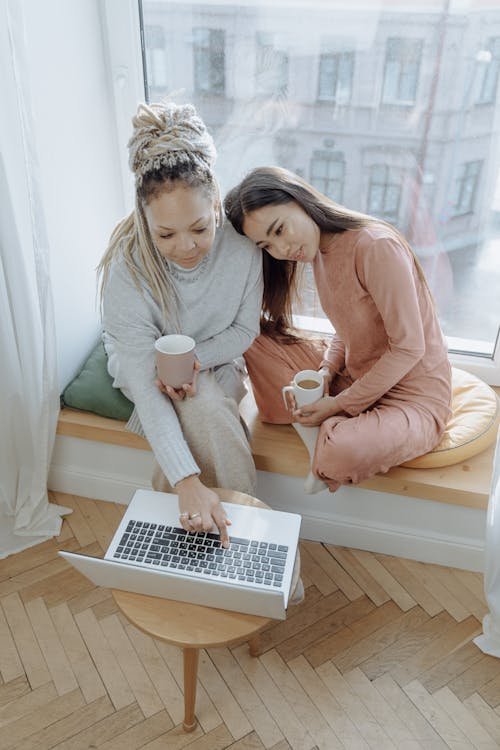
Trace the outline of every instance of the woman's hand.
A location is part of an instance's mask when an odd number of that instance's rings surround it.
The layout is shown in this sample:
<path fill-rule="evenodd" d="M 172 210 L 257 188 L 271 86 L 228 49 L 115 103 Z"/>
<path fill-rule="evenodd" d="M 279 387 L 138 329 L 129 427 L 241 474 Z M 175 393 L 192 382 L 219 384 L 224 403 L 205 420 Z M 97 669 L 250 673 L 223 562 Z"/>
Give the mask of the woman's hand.
<path fill-rule="evenodd" d="M 324 382 L 324 396 L 328 396 L 331 383 L 333 379 L 333 375 L 330 371 L 328 367 L 324 366 L 318 370 L 319 375 L 323 376 Z"/>
<path fill-rule="evenodd" d="M 188 532 L 211 531 L 214 523 L 219 530 L 222 547 L 229 547 L 229 537 L 227 527 L 232 523 L 227 517 L 217 494 L 202 483 L 197 475 L 192 475 L 182 480 L 175 485 L 179 498 L 179 508 L 180 512 L 179 519 L 183 528 Z"/>
<path fill-rule="evenodd" d="M 201 366 L 199 361 L 195 359 L 194 368 L 193 380 L 191 384 L 184 384 L 182 387 L 177 389 L 166 385 L 158 379 L 155 380 L 155 383 L 163 393 L 169 396 L 172 400 L 181 401 L 186 397 L 192 397 L 196 395 L 197 380 L 197 376 Z"/>
<path fill-rule="evenodd" d="M 323 423 L 328 417 L 333 416 L 342 410 L 337 403 L 335 397 L 328 396 L 324 396 L 313 403 L 301 407 L 293 411 L 294 421 L 306 426 L 317 426 Z"/>

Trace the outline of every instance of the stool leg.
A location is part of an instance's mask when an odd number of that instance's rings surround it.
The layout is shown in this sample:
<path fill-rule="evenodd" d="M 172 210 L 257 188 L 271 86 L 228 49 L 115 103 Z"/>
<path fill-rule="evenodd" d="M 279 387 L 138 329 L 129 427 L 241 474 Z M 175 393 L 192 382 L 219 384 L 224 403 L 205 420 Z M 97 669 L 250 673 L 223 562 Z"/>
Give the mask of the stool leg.
<path fill-rule="evenodd" d="M 261 647 L 260 634 L 257 634 L 249 640 L 249 650 L 251 657 L 258 657 L 261 651 Z"/>
<path fill-rule="evenodd" d="M 185 713 L 183 727 L 186 732 L 190 732 L 194 730 L 196 726 L 195 712 L 196 690 L 198 665 L 199 653 L 199 649 L 193 648 L 183 648 L 184 668 L 184 701 Z"/>

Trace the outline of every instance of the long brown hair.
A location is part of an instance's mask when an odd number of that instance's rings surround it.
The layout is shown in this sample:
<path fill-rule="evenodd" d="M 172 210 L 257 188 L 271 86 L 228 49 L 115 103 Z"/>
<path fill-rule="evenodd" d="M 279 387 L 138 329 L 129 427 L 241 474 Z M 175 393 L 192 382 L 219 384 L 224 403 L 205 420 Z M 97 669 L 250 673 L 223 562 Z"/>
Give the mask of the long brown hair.
<path fill-rule="evenodd" d="M 325 196 L 296 174 L 280 167 L 258 167 L 250 172 L 239 184 L 230 190 L 224 201 L 224 209 L 227 217 L 237 232 L 244 235 L 243 226 L 245 218 L 254 211 L 268 205 L 281 205 L 295 201 L 318 226 L 322 233 L 336 234 L 377 224 L 387 226 L 411 252 L 420 278 L 432 299 L 424 273 L 416 256 L 409 244 L 396 228 L 384 221 L 368 215 L 348 209 Z M 263 250 L 264 291 L 261 322 L 261 331 L 286 342 L 297 338 L 292 321 L 292 306 L 297 296 L 298 288 L 297 263 L 289 260 L 277 260 Z"/>

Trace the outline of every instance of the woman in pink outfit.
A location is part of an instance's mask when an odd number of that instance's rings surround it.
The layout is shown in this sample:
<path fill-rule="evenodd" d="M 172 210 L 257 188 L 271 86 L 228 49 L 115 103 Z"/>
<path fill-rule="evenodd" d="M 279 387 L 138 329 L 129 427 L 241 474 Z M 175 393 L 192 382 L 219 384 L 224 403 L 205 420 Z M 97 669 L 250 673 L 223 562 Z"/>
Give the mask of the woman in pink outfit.
<path fill-rule="evenodd" d="M 419 263 L 406 239 L 389 223 L 353 211 L 332 201 L 296 175 L 278 167 L 253 169 L 225 198 L 225 213 L 237 231 L 251 238 L 264 252 L 264 300 L 260 335 L 245 356 L 261 419 L 276 423 L 292 422 L 311 452 L 312 474 L 306 481 L 306 491 L 314 492 L 327 486 L 333 492 L 342 484 L 356 483 L 431 450 L 438 443 L 451 413 L 451 369 L 432 297 Z M 295 336 L 291 321 L 291 305 L 296 291 L 297 267 L 311 262 L 320 302 L 336 332 L 326 348 Z M 325 377 L 325 396 L 311 405 L 286 413 L 280 391 L 300 369 L 319 369 Z"/>

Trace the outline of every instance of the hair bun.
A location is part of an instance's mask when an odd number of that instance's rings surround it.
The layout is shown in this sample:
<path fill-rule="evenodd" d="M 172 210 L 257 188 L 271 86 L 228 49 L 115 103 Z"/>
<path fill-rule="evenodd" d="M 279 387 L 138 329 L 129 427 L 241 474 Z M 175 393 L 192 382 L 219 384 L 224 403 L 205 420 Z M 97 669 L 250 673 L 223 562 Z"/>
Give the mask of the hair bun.
<path fill-rule="evenodd" d="M 136 113 L 132 120 L 133 132 L 128 144 L 130 169 L 135 173 L 137 186 L 141 183 L 144 175 L 153 170 L 159 169 L 162 165 L 173 166 L 183 162 L 194 162 L 211 171 L 216 160 L 216 151 L 214 142 L 205 125 L 192 104 L 180 105 L 169 102 L 148 104 L 140 103 Z"/>

